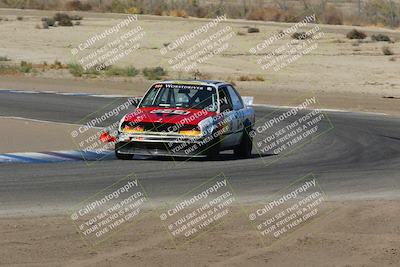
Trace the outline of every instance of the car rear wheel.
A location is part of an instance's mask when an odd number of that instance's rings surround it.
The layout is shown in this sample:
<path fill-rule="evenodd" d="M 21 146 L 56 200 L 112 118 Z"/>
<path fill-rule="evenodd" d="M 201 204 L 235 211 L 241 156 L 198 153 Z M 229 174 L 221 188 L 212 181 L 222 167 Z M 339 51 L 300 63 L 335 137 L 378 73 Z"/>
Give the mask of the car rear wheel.
<path fill-rule="evenodd" d="M 116 143 L 115 146 L 115 155 L 117 159 L 124 160 L 130 160 L 132 159 L 134 155 L 132 154 L 125 154 L 118 152 L 120 148 L 122 145 L 120 143 Z"/>
<path fill-rule="evenodd" d="M 238 147 L 237 146 L 234 150 L 234 155 L 241 158 L 250 158 L 252 153 L 252 149 L 253 143 L 252 137 L 248 134 L 253 130 L 250 128 L 244 130 L 241 142 Z"/>

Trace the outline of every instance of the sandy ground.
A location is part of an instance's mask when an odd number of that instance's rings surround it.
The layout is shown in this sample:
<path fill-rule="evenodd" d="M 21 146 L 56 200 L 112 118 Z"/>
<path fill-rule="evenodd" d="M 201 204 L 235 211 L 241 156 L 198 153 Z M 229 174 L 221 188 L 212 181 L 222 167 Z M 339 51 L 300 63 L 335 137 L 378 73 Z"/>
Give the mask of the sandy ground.
<path fill-rule="evenodd" d="M 10 266 L 184 266 L 223 266 L 383 266 L 398 266 L 400 262 L 400 228 L 398 224 L 400 218 L 399 201 L 379 200 L 375 201 L 349 201 L 328 203 L 334 211 L 325 216 L 317 217 L 288 235 L 267 245 L 263 245 L 252 227 L 246 222 L 247 218 L 241 213 L 233 220 L 228 219 L 204 235 L 181 246 L 175 246 L 155 215 L 150 214 L 144 219 L 126 228 L 103 243 L 95 247 L 87 246 L 80 238 L 69 217 L 65 216 L 19 217 L 0 218 L 1 247 L 0 254 L 0 264 Z"/>
<path fill-rule="evenodd" d="M 76 145 L 74 143 L 70 133 L 78 127 L 75 125 L 71 124 L 48 122 L 23 119 L 8 118 L 0 117 L 0 130 L 2 133 L 2 137 L 0 141 L 0 153 L 17 152 L 35 152 L 61 150 L 71 150 L 76 149 Z M 30 142 L 26 142 L 26 140 L 30 140 Z"/>
<path fill-rule="evenodd" d="M 380 32 L 387 34 L 397 42 L 391 44 L 380 42 L 367 42 L 356 45 L 356 41 L 346 39 L 345 34 L 353 27 L 347 26 L 338 26 L 320 25 L 323 36 L 318 42 L 318 48 L 279 71 L 261 69 L 257 61 L 262 56 L 250 54 L 249 49 L 281 30 L 288 28 L 292 24 L 264 22 L 252 22 L 240 20 L 228 20 L 217 27 L 230 26 L 235 33 L 244 33 L 244 35 L 236 35 L 231 39 L 227 50 L 200 65 L 198 69 L 206 78 L 234 81 L 242 95 L 255 95 L 255 103 L 280 104 L 290 104 L 291 100 L 301 93 L 315 92 L 327 108 L 337 108 L 362 111 L 369 111 L 389 113 L 399 113 L 400 81 L 400 31 L 370 27 L 359 28 L 369 35 Z M 9 18 L 9 21 L 1 21 L 0 34 L 8 37 L 0 39 L 0 55 L 9 56 L 15 63 L 23 60 L 36 63 L 60 61 L 66 63 L 76 61 L 77 57 L 71 56 L 71 49 L 91 36 L 117 24 L 125 16 L 121 14 L 103 14 L 81 13 L 84 17 L 81 26 L 52 28 L 48 30 L 34 28 L 43 16 L 49 16 L 54 13 L 48 11 L 12 10 L 0 9 L 0 16 Z M 116 63 L 121 66 L 132 65 L 138 68 L 161 66 L 168 70 L 168 79 L 193 77 L 191 73 L 173 71 L 168 61 L 177 54 L 170 52 L 162 56 L 159 51 L 167 43 L 173 42 L 179 37 L 204 25 L 209 20 L 192 18 L 188 19 L 152 16 L 139 16 L 139 20 L 135 23 L 143 28 L 146 34 L 139 49 Z M 73 91 L 114 94 L 142 95 L 151 82 L 140 76 L 133 78 L 114 78 L 88 79 L 74 78 L 65 70 L 30 74 L 34 77 L 10 76 L 0 76 L 0 88 L 9 88 L 35 90 Z M 242 75 L 252 76 L 261 75 L 265 82 L 239 82 L 238 77 Z M 394 52 L 395 56 L 384 56 L 381 51 L 382 46 L 389 46 Z M 291 38 L 287 37 L 275 43 L 270 47 L 275 48 L 288 43 Z M 248 26 L 258 26 L 260 33 L 250 34 L 246 31 Z M 183 45 L 180 51 L 189 48 L 198 38 Z M 23 21 L 16 21 L 17 14 L 25 17 Z M 199 36 L 206 39 L 208 34 Z"/>

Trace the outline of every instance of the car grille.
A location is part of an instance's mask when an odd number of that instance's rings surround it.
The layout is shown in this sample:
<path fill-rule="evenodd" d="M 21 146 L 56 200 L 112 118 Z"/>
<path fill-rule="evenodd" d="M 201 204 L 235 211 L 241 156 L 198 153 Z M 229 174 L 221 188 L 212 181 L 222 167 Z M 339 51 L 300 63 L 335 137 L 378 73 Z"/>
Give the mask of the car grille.
<path fill-rule="evenodd" d="M 122 125 L 122 129 L 126 126 L 135 127 L 140 126 L 138 127 L 143 127 L 145 131 L 154 132 L 170 132 L 177 133 L 181 130 L 191 130 L 195 128 L 196 128 L 196 126 L 190 125 L 179 125 L 171 123 L 165 123 L 153 122 L 155 123 L 149 122 L 124 122 Z"/>

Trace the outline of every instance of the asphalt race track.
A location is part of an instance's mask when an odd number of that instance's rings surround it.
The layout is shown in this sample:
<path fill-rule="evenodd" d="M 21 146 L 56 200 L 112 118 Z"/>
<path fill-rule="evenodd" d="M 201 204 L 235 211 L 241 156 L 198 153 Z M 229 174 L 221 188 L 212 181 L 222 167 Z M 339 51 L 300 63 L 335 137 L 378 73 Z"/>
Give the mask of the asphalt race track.
<path fill-rule="evenodd" d="M 56 212 L 66 210 L 125 176 L 133 172 L 139 177 L 150 198 L 157 203 L 178 197 L 205 181 L 222 172 L 228 177 L 234 190 L 242 201 L 259 200 L 265 199 L 269 194 L 285 187 L 294 180 L 309 173 L 314 173 L 329 199 L 371 199 L 379 197 L 391 198 L 400 194 L 400 118 L 370 114 L 343 112 L 327 112 L 333 129 L 307 143 L 303 146 L 286 156 L 266 154 L 260 156 L 255 152 L 252 159 L 235 159 L 229 152 L 214 161 L 200 160 L 176 162 L 168 159 L 145 159 L 130 161 L 106 160 L 87 165 L 85 161 L 45 164 L 0 164 L 0 202 L 2 206 L 2 212 Z M 124 103 L 126 99 L 115 99 L 85 96 L 72 96 L 52 94 L 25 94 L 2 91 L 0 95 L 0 115 L 20 117 L 50 121 L 76 123 L 87 115 L 109 104 Z M 261 118 L 274 110 L 267 108 L 256 107 L 256 118 Z M 27 134 L 27 139 L 20 142 L 32 142 Z M 328 127 L 324 121 L 320 127 Z"/>

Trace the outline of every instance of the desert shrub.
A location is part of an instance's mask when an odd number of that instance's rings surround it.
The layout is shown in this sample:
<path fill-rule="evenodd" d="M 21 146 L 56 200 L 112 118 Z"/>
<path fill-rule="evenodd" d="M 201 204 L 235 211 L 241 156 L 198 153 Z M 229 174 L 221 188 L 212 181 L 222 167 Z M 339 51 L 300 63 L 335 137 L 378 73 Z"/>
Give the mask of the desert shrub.
<path fill-rule="evenodd" d="M 142 12 L 140 8 L 135 7 L 131 7 L 127 9 L 126 12 L 130 14 L 141 14 Z"/>
<path fill-rule="evenodd" d="M 80 64 L 72 63 L 70 64 L 68 64 L 68 69 L 71 74 L 76 77 L 80 77 L 84 74 L 84 70 L 82 66 Z"/>
<path fill-rule="evenodd" d="M 58 21 L 58 25 L 61 26 L 65 26 L 69 27 L 74 25 L 73 24 L 71 20 L 69 19 L 63 18 L 65 19 L 61 19 L 63 20 Z"/>
<path fill-rule="evenodd" d="M 240 32 L 237 32 L 238 37 L 239 36 L 243 36 L 247 34 L 243 32 L 238 31 Z"/>
<path fill-rule="evenodd" d="M 124 68 L 114 66 L 106 70 L 105 74 L 109 76 L 120 76 L 133 77 L 139 74 L 139 70 L 133 67 L 128 67 Z"/>
<path fill-rule="evenodd" d="M 43 19 L 42 17 L 43 27 L 47 26 L 48 27 L 46 28 L 51 27 L 55 25 L 55 19 L 53 18 L 44 17 Z"/>
<path fill-rule="evenodd" d="M 71 20 L 71 18 L 68 14 L 64 13 L 61 13 L 59 12 L 54 15 L 54 20 L 57 21 L 59 26 L 73 26 L 73 24 Z"/>
<path fill-rule="evenodd" d="M 147 79 L 152 80 L 159 80 L 163 77 L 161 76 L 164 76 L 168 73 L 161 67 L 157 67 L 153 68 L 144 68 L 143 70 L 143 74 Z"/>
<path fill-rule="evenodd" d="M 383 54 L 386 55 L 394 55 L 394 53 L 391 49 L 391 48 L 387 46 L 383 46 L 382 49 Z"/>
<path fill-rule="evenodd" d="M 281 21 L 284 22 L 290 23 L 299 22 L 302 18 L 303 17 L 299 17 L 299 13 L 301 13 L 300 11 L 292 8 L 289 8 L 289 9 L 282 13 L 281 17 Z"/>
<path fill-rule="evenodd" d="M 39 29 L 49 29 L 49 24 L 48 26 L 47 22 L 43 21 L 42 24 L 42 26 L 38 25 L 36 25 L 36 28 Z"/>
<path fill-rule="evenodd" d="M 333 6 L 329 6 L 323 13 L 323 22 L 327 24 L 336 25 L 342 25 L 343 23 L 343 15 L 342 11 L 338 9 Z"/>
<path fill-rule="evenodd" d="M 20 21 L 22 21 L 24 18 L 21 16 L 17 16 L 17 20 Z"/>
<path fill-rule="evenodd" d="M 209 13 L 210 13 L 208 9 L 206 7 L 198 6 L 191 6 L 188 11 L 190 15 L 195 17 L 202 18 L 208 17 Z"/>
<path fill-rule="evenodd" d="M 83 74 L 84 74 L 90 77 L 93 77 L 101 74 L 100 70 L 107 70 L 108 68 L 103 65 L 95 65 L 95 66 L 88 69 L 84 70 Z"/>
<path fill-rule="evenodd" d="M 241 81 L 265 81 L 264 77 L 260 76 L 261 75 L 253 76 L 245 75 L 241 75 L 238 80 Z"/>
<path fill-rule="evenodd" d="M 169 14 L 170 16 L 177 17 L 187 18 L 188 16 L 185 10 L 181 9 L 174 9 L 170 11 Z"/>
<path fill-rule="evenodd" d="M 186 78 L 190 79 L 199 80 L 210 80 L 212 77 L 210 73 L 208 73 L 202 72 L 198 70 L 193 70 L 195 71 L 190 72 L 190 75 Z"/>
<path fill-rule="evenodd" d="M 53 64 L 51 66 L 52 69 L 60 69 L 64 68 L 63 64 L 59 61 L 57 60 L 55 60 Z"/>
<path fill-rule="evenodd" d="M 10 61 L 10 59 L 6 56 L 0 56 L 0 61 Z"/>
<path fill-rule="evenodd" d="M 21 61 L 20 63 L 20 67 L 19 68 L 20 72 L 25 73 L 29 73 L 31 72 L 33 67 L 32 64 L 33 63 L 29 63 L 25 61 Z"/>
<path fill-rule="evenodd" d="M 71 20 L 81 20 L 84 18 L 82 16 L 76 15 L 71 15 L 69 16 Z"/>
<path fill-rule="evenodd" d="M 19 68 L 17 66 L 13 65 L 0 64 L 0 74 L 16 74 L 20 72 Z"/>
<path fill-rule="evenodd" d="M 253 27 L 249 27 L 247 31 L 249 33 L 256 33 L 260 32 L 259 28 Z"/>
<path fill-rule="evenodd" d="M 251 20 L 273 21 L 282 22 L 297 22 L 301 20 L 301 19 L 298 15 L 300 11 L 292 8 L 288 8 L 284 10 L 276 7 L 267 7 L 265 8 L 261 8 L 253 9 L 247 14 L 246 19 Z"/>
<path fill-rule="evenodd" d="M 66 4 L 66 9 L 69 10 L 74 11 L 72 10 L 81 11 L 87 11 L 92 10 L 92 6 L 91 4 L 87 2 L 83 3 L 79 0 L 71 0 L 73 1 L 68 1 Z"/>
<path fill-rule="evenodd" d="M 53 16 L 55 17 L 53 17 L 55 21 L 59 21 L 65 19 L 71 19 L 69 15 L 65 13 L 58 12 Z"/>
<path fill-rule="evenodd" d="M 400 8 L 398 7 L 398 3 L 394 3 L 393 1 L 379 0 L 368 0 L 365 4 L 364 10 L 366 17 L 371 22 L 375 24 L 379 24 L 388 25 L 392 27 L 400 26 Z"/>
<path fill-rule="evenodd" d="M 275 7 L 269 7 L 265 8 L 259 8 L 251 10 L 249 14 L 247 15 L 247 19 L 252 20 L 272 21 L 281 21 L 281 19 L 283 16 L 283 12 L 279 9 Z"/>
<path fill-rule="evenodd" d="M 347 33 L 346 37 L 349 39 L 365 39 L 367 36 L 364 32 L 356 30 L 357 29 L 355 29 L 351 30 L 351 31 Z"/>
<path fill-rule="evenodd" d="M 305 40 L 310 38 L 313 36 L 310 34 L 305 33 L 307 32 L 296 32 L 294 33 L 290 36 L 294 39 L 301 40 Z"/>
<path fill-rule="evenodd" d="M 111 1 L 111 3 L 112 4 L 106 7 L 106 11 L 108 11 L 114 13 L 126 13 L 127 9 L 128 11 L 129 6 L 128 6 L 123 2 L 119 0 L 115 0 Z"/>
<path fill-rule="evenodd" d="M 371 36 L 371 39 L 374 41 L 384 41 L 389 42 L 391 41 L 390 37 L 384 34 L 375 34 Z"/>

